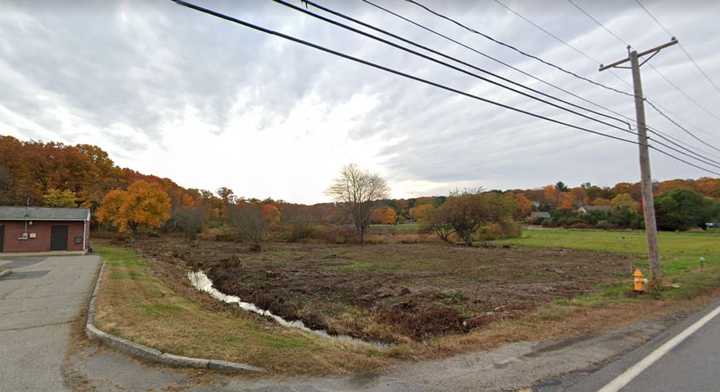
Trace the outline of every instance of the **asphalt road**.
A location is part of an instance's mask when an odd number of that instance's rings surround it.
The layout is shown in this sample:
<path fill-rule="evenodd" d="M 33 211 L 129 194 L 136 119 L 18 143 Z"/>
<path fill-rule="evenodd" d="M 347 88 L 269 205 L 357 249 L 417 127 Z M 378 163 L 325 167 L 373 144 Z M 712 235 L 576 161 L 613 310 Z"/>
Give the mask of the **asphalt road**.
<path fill-rule="evenodd" d="M 569 374 L 561 378 L 544 382 L 532 390 L 542 392 L 571 392 L 598 391 L 616 381 L 623 380 L 625 385 L 618 389 L 609 389 L 614 391 L 629 392 L 720 392 L 720 315 L 715 316 L 693 332 L 687 330 L 699 321 L 715 312 L 720 303 L 715 303 L 701 312 L 686 319 L 658 336 L 649 343 L 627 353 L 594 371 Z M 644 361 L 656 360 L 638 374 L 627 378 L 627 371 Z M 682 341 L 665 352 L 662 347 L 688 332 L 692 332 Z"/>
<path fill-rule="evenodd" d="M 716 317 L 709 322 L 640 374 L 621 390 L 631 392 L 668 392 L 689 391 L 700 392 L 704 391 L 713 392 L 720 390 L 720 318 Z"/>
<path fill-rule="evenodd" d="M 13 274 L 0 279 L 0 364 L 0 391 L 68 391 L 63 382 L 62 366 L 69 342 L 71 323 L 78 318 L 90 292 L 99 264 L 98 256 L 64 256 L 56 257 L 0 258 L 0 266 L 13 269 Z"/>

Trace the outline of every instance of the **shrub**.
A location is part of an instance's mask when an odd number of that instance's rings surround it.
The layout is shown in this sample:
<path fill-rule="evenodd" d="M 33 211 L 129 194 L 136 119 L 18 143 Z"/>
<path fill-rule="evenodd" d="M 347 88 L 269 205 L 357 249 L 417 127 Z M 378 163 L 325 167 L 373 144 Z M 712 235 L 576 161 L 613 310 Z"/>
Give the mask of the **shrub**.
<path fill-rule="evenodd" d="M 284 236 L 286 241 L 291 242 L 296 242 L 304 240 L 313 238 L 316 233 L 316 231 L 312 224 L 306 223 L 293 223 L 284 226 Z"/>
<path fill-rule="evenodd" d="M 511 218 L 517 208 L 515 199 L 512 194 L 504 194 L 497 192 L 482 192 L 478 190 L 467 190 L 462 192 L 454 192 L 443 205 L 433 211 L 430 217 L 430 224 L 432 228 L 441 239 L 447 241 L 451 233 L 458 235 L 467 246 L 471 245 L 474 234 L 479 230 L 481 226 L 500 222 Z"/>
<path fill-rule="evenodd" d="M 201 231 L 203 222 L 204 212 L 202 208 L 181 207 L 177 210 L 172 218 L 176 228 L 184 234 L 186 238 L 193 240 L 197 238 L 197 236 Z"/>
<path fill-rule="evenodd" d="M 600 220 L 595 226 L 596 228 L 606 230 L 615 228 L 616 227 L 606 220 Z"/>
<path fill-rule="evenodd" d="M 507 238 L 516 238 L 521 236 L 522 232 L 522 225 L 514 221 L 508 220 L 504 220 L 497 223 L 492 223 L 481 227 L 475 235 L 475 238 L 480 241 L 489 241 Z"/>
<path fill-rule="evenodd" d="M 623 207 L 613 208 L 608 217 L 608 222 L 617 227 L 624 228 L 629 228 L 638 229 L 644 227 L 643 218 L 641 214 L 632 209 L 625 206 L 621 206 Z"/>
<path fill-rule="evenodd" d="M 358 238 L 357 233 L 353 226 L 347 225 L 324 225 L 320 230 L 320 237 L 325 241 L 329 243 L 341 244 L 357 242 Z"/>

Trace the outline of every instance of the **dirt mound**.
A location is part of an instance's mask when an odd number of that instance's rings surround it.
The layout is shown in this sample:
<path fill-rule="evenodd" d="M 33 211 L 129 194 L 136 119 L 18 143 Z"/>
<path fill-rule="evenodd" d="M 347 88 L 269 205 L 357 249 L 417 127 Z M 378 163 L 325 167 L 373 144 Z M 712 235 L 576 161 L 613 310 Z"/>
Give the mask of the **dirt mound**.
<path fill-rule="evenodd" d="M 457 310 L 452 308 L 431 303 L 429 304 L 419 304 L 412 300 L 406 302 L 402 302 L 380 312 L 380 319 L 395 326 L 405 335 L 409 336 L 417 340 L 421 340 L 429 337 L 451 333 L 463 332 L 465 330 L 463 318 Z"/>

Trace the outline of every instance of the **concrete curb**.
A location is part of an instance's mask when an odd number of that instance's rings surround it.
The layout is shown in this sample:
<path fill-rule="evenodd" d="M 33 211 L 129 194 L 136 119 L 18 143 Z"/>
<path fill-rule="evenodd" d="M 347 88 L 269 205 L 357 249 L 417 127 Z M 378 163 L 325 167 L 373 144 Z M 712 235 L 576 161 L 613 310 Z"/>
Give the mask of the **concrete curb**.
<path fill-rule="evenodd" d="M 87 337 L 92 340 L 98 340 L 111 347 L 130 355 L 154 362 L 173 367 L 205 369 L 232 371 L 265 372 L 265 369 L 246 364 L 210 359 L 187 357 L 177 355 L 170 353 L 164 353 L 159 350 L 140 344 L 125 339 L 102 331 L 95 326 L 96 308 L 96 298 L 105 267 L 105 263 L 102 262 L 96 281 L 95 286 L 89 301 L 87 312 L 87 319 L 85 328 Z"/>
<path fill-rule="evenodd" d="M 8 269 L 6 270 L 0 271 L 0 278 L 7 276 L 11 274 L 12 274 L 12 270 Z"/>

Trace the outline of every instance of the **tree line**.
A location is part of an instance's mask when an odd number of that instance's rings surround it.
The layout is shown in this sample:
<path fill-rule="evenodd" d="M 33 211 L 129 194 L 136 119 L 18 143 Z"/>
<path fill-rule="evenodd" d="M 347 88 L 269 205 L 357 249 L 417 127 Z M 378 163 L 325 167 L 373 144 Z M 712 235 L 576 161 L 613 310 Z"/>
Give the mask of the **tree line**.
<path fill-rule="evenodd" d="M 92 209 L 95 226 L 132 234 L 148 230 L 177 231 L 193 237 L 205 231 L 219 238 L 240 236 L 257 242 L 273 231 L 280 232 L 283 238 L 297 240 L 313 235 L 337 238 L 352 236 L 343 227 L 351 227 L 362 243 L 370 224 L 418 223 L 425 230 L 433 232 L 445 240 L 452 237 L 468 244 L 479 231 L 505 233 L 516 231 L 511 222 L 529 219 L 533 212 L 549 212 L 551 217 L 543 223 L 548 225 L 639 228 L 642 224 L 639 183 L 619 183 L 609 188 L 586 183 L 572 188 L 561 182 L 536 189 L 519 189 L 503 191 L 463 190 L 446 195 L 403 199 L 390 199 L 388 186 L 382 178 L 352 165 L 345 167 L 326 192 L 335 202 L 310 205 L 288 203 L 281 200 L 243 198 L 226 186 L 214 191 L 181 187 L 171 180 L 141 173 L 115 165 L 106 152 L 96 146 L 83 144 L 74 145 L 19 140 L 9 136 L 0 136 L 0 205 L 31 205 L 61 207 L 86 207 Z M 720 195 L 720 178 L 659 181 L 654 185 L 659 228 L 669 230 L 685 230 L 717 219 L 717 199 Z M 577 210 L 585 207 L 608 207 L 582 213 Z"/>

